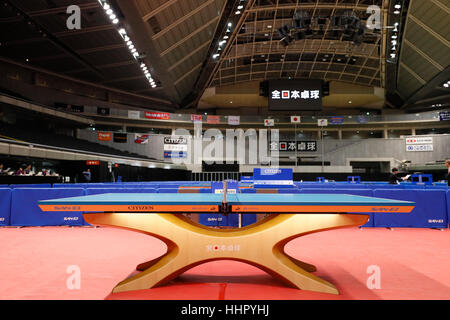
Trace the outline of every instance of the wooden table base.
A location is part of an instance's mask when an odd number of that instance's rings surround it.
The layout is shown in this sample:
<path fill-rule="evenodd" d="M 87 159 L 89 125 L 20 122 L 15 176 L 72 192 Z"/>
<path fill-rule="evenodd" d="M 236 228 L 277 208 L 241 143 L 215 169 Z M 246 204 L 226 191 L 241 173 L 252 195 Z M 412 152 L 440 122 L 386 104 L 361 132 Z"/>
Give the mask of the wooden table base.
<path fill-rule="evenodd" d="M 153 288 L 166 283 L 191 268 L 210 261 L 228 259 L 248 263 L 261 269 L 290 285 L 299 289 L 335 294 L 339 294 L 338 290 L 330 283 L 310 273 L 316 271 L 316 267 L 295 259 L 285 254 L 284 247 L 291 240 L 307 234 L 339 228 L 364 225 L 368 220 L 369 215 L 339 214 L 274 214 L 250 226 L 238 229 L 212 229 L 196 223 L 181 215 L 171 214 L 106 213 L 84 214 L 85 221 L 93 225 L 99 225 L 116 227 L 147 234 L 162 240 L 168 247 L 167 253 L 156 259 L 137 266 L 137 270 L 143 271 L 121 282 L 113 289 L 113 293 Z"/>

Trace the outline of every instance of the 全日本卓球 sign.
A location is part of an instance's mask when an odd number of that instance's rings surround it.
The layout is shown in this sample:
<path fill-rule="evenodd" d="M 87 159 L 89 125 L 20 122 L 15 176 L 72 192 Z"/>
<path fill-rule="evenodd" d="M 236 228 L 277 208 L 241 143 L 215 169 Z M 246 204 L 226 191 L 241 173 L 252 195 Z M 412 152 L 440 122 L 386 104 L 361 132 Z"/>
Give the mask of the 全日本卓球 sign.
<path fill-rule="evenodd" d="M 304 110 L 308 110 L 315 111 L 322 110 L 322 80 L 269 80 L 269 110 L 277 111 Z"/>

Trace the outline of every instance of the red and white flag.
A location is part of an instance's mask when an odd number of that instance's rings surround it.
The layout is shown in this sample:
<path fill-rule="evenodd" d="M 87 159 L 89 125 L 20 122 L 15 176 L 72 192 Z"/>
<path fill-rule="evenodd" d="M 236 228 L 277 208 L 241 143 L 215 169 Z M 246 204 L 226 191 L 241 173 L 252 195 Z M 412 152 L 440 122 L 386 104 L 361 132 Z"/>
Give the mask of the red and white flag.
<path fill-rule="evenodd" d="M 301 117 L 299 116 L 291 116 L 291 123 L 301 123 Z"/>

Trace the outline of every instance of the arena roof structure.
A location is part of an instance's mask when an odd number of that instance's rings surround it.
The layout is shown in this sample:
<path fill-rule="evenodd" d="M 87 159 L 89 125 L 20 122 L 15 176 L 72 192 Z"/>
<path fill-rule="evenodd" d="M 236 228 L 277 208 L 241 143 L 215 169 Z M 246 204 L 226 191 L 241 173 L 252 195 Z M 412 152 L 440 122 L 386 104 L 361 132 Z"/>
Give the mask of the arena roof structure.
<path fill-rule="evenodd" d="M 260 82 L 272 79 L 321 79 L 330 86 L 330 94 L 324 99 L 324 107 L 418 110 L 429 110 L 448 107 L 450 98 L 449 92 L 450 30 L 449 20 L 450 0 L 440 0 L 180 0 L 1 0 L 0 5 L 0 60 L 40 72 L 50 72 L 55 75 L 113 89 L 143 99 L 149 103 L 148 108 L 176 111 L 186 109 L 217 110 L 238 107 L 265 107 L 268 100 L 260 96 Z M 78 7 L 81 17 L 78 28 L 73 18 Z"/>

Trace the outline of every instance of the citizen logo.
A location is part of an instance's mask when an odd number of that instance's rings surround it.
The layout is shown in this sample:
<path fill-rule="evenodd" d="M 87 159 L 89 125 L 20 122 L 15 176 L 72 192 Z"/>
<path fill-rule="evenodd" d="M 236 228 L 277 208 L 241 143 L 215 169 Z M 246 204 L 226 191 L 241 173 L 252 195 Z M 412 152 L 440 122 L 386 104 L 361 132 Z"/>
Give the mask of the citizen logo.
<path fill-rule="evenodd" d="M 134 205 L 132 206 L 128 206 L 128 209 L 134 211 L 150 211 L 154 210 L 154 207 L 152 206 L 140 206 Z"/>
<path fill-rule="evenodd" d="M 167 144 L 187 144 L 187 139 L 185 138 L 171 138 L 168 137 L 164 138 L 164 143 Z"/>

